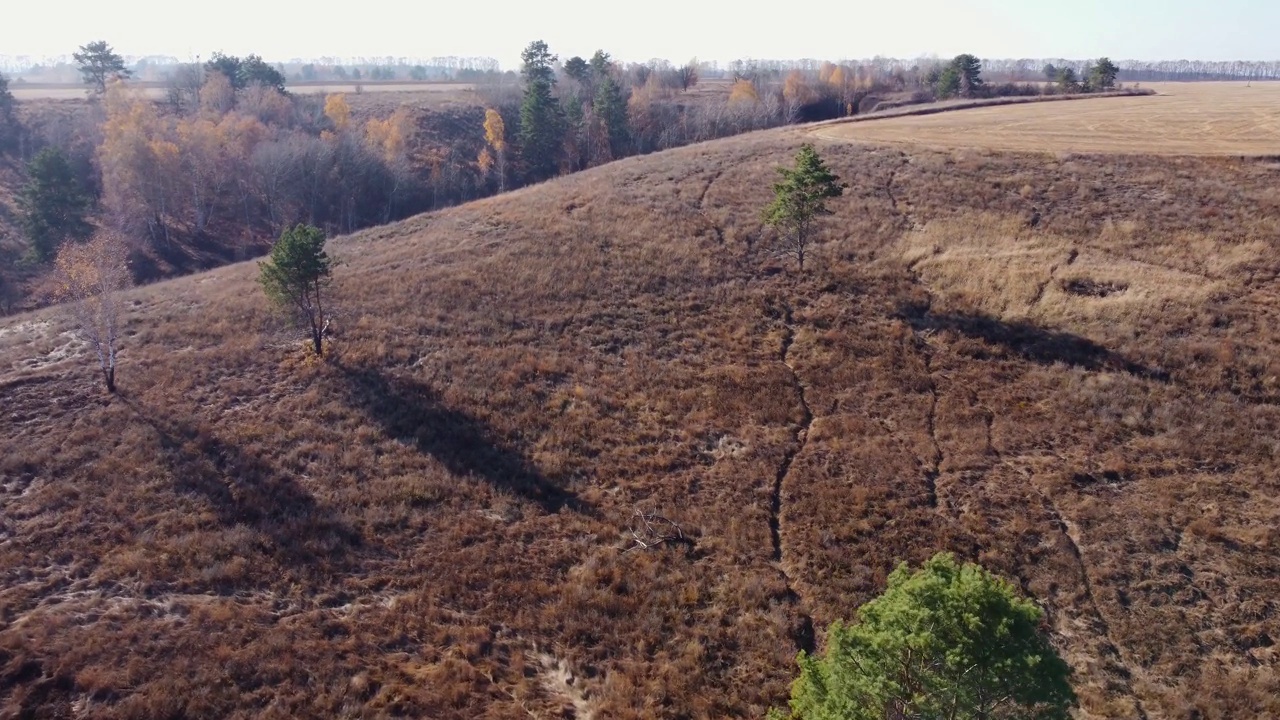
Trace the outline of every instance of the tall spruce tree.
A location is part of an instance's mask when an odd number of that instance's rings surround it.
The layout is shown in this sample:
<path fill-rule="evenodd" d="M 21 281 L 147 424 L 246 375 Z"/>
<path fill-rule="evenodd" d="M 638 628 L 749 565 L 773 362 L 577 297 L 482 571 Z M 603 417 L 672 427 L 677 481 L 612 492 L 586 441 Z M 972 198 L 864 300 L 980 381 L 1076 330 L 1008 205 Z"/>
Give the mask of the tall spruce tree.
<path fill-rule="evenodd" d="M 540 40 L 530 43 L 522 53 L 522 73 L 525 83 L 525 90 L 520 112 L 520 135 L 522 159 L 527 176 L 534 181 L 544 180 L 557 174 L 564 136 L 564 117 L 558 101 L 553 92 L 555 81 L 554 64 L 557 58 L 550 52 L 546 43 Z"/>
<path fill-rule="evenodd" d="M 593 113 L 604 122 L 608 136 L 611 155 L 614 159 L 626 156 L 630 139 L 626 101 L 623 97 L 620 87 L 610 75 L 605 75 L 599 82 L 593 102 Z"/>

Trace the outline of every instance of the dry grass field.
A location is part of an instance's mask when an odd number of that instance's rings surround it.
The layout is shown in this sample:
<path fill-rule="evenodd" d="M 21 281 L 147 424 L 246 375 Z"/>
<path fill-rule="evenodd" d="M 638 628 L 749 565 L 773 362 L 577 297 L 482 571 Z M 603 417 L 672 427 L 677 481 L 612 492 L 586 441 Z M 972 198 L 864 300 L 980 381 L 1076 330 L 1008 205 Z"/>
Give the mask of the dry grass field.
<path fill-rule="evenodd" d="M 1164 83 L 1145 86 L 1159 91 L 1156 96 L 1104 98 L 977 108 L 934 115 L 901 117 L 870 122 L 832 124 L 814 131 L 824 138 L 881 143 L 907 143 L 939 148 L 979 148 L 1008 151 L 1192 155 L 1280 156 L 1280 83 L 1222 83 Z"/>
<path fill-rule="evenodd" d="M 1231 720 L 1280 717 L 1280 254 L 1280 192 L 1274 165 L 1247 159 L 1019 154 L 819 141 L 819 150 L 851 186 L 823 228 L 810 273 L 799 275 L 771 257 L 759 216 L 774 172 L 812 132 L 791 127 L 629 159 L 541 185 L 337 240 L 336 329 L 327 361 L 314 361 L 270 319 L 250 262 L 130 291 L 118 398 L 106 396 L 61 307 L 3 319 L 0 343 L 0 717 L 182 717 L 687 718 L 758 717 L 785 698 L 797 650 L 822 644 L 822 629 L 877 593 L 894 564 L 951 549 L 1012 579 L 1045 606 L 1053 637 L 1075 669 L 1082 719 Z M 635 510 L 662 514 L 682 527 L 686 542 L 630 551 Z"/>

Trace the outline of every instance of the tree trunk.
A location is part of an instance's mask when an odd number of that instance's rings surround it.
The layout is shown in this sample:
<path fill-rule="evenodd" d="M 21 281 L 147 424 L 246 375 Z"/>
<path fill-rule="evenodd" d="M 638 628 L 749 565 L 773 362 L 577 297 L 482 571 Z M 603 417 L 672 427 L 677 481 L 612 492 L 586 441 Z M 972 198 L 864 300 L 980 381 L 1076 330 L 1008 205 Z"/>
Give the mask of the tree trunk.
<path fill-rule="evenodd" d="M 322 357 L 322 334 L 321 330 L 313 325 L 312 330 L 312 336 L 314 352 L 317 357 Z"/>

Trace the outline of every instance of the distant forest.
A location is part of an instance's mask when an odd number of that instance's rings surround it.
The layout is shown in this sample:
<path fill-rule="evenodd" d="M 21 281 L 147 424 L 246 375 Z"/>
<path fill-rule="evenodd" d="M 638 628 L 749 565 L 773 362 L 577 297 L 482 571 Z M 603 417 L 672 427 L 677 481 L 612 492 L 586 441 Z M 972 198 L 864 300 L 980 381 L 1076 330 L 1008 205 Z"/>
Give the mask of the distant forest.
<path fill-rule="evenodd" d="M 875 60 L 848 62 L 738 60 L 728 64 L 617 61 L 602 49 L 589 58 L 561 58 L 540 40 L 525 47 L 519 72 L 502 72 L 495 61 L 483 58 L 438 58 L 418 63 L 388 58 L 345 63 L 271 63 L 256 55 L 238 57 L 215 53 L 201 63 L 174 63 L 167 59 L 127 60 L 102 40 L 79 47 L 72 62 L 25 68 L 16 80 L 0 74 L 0 156 L 7 158 L 16 222 L 0 229 L 0 309 L 20 309 L 45 301 L 40 282 L 60 245 L 106 230 L 126 237 L 136 247 L 131 265 L 139 282 L 260 255 L 283 228 L 302 222 L 336 233 L 347 233 L 631 156 L 791 123 L 837 118 L 940 99 L 1110 91 L 1124 80 L 1276 78 L 1280 63 L 1240 63 L 983 60 L 968 54 L 949 60 Z M 468 83 L 465 99 L 440 106 L 399 102 L 395 93 L 364 93 L 364 81 L 448 80 Z M 87 103 L 17 101 L 11 89 L 42 81 L 67 81 L 70 72 L 86 86 Z M 290 82 L 343 80 L 353 93 L 311 94 L 289 92 Z"/>
<path fill-rule="evenodd" d="M 498 60 L 487 57 L 442 56 L 425 58 L 373 57 L 296 59 L 272 64 L 290 83 L 405 82 L 480 82 L 518 75 L 518 68 L 501 69 Z M 1280 80 L 1280 61 L 1204 61 L 1184 60 L 1117 60 L 1119 82 L 1222 81 Z M 70 55 L 54 58 L 0 55 L 0 71 L 8 74 L 17 87 L 25 83 L 77 83 L 80 79 L 78 67 Z M 1055 58 L 1035 59 L 981 59 L 987 78 L 1000 82 L 1025 82 L 1037 80 L 1046 65 L 1083 70 L 1088 60 Z M 784 75 L 792 70 L 815 71 L 823 64 L 822 60 L 807 59 L 788 61 L 741 59 L 726 63 L 707 61 L 697 62 L 698 73 L 705 79 L 731 79 L 749 68 Z M 165 83 L 187 68 L 205 61 L 187 62 L 171 56 L 123 56 L 135 79 L 146 82 Z M 840 60 L 841 65 L 871 67 L 884 74 L 945 62 L 934 58 L 899 59 Z M 623 63 L 624 68 L 641 64 L 658 70 L 671 63 L 663 60 L 651 60 L 641 63 Z"/>

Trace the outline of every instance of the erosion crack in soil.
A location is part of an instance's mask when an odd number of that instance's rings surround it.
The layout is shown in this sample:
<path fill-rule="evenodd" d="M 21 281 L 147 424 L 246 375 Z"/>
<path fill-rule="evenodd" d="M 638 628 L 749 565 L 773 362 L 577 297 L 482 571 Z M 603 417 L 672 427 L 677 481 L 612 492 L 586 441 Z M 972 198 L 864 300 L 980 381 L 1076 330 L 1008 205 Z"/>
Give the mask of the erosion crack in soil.
<path fill-rule="evenodd" d="M 924 347 L 924 363 L 926 372 L 929 376 L 930 405 L 926 419 L 926 427 L 932 447 L 933 452 L 925 471 L 925 478 L 929 503 L 932 508 L 938 509 L 937 481 L 941 473 L 940 469 L 943 461 L 943 452 L 937 436 L 937 409 L 939 401 L 938 383 L 932 367 L 933 350 L 927 339 L 922 337 L 921 341 Z"/>
<path fill-rule="evenodd" d="M 926 428 L 932 448 L 931 456 L 925 461 L 924 477 L 929 505 L 936 510 L 939 509 L 937 490 L 937 481 L 941 473 L 944 456 L 937 434 L 937 412 L 940 396 L 937 377 L 933 365 L 934 349 L 927 334 L 915 329 L 914 335 L 922 350 L 925 373 L 929 379 L 930 404 L 925 421 Z M 933 306 L 933 296 L 921 278 L 916 268 L 918 260 L 908 265 L 907 270 L 913 281 L 924 290 L 926 303 L 923 312 L 926 316 Z"/>
<path fill-rule="evenodd" d="M 1056 277 L 1057 273 L 1062 266 L 1054 262 L 1049 268 L 1049 273 L 1046 279 L 1037 285 L 1037 289 L 1029 305 L 1031 307 L 1038 305 L 1043 299 L 1045 293 L 1048 287 Z M 1077 258 L 1079 253 L 1077 249 L 1071 249 L 1063 266 L 1069 266 L 1073 265 Z"/>
<path fill-rule="evenodd" d="M 1078 568 L 1087 601 L 1098 621 L 1102 636 L 1113 653 L 1117 662 L 1123 669 L 1125 675 L 1130 679 L 1133 675 L 1130 664 L 1126 659 L 1120 646 L 1112 637 L 1109 624 L 1102 612 L 1094 592 L 1086 563 L 1080 546 L 1053 498 L 1049 494 L 1037 489 L 1044 507 L 1054 528 L 1059 531 L 1066 540 L 1068 549 Z M 1134 708 L 1141 720 L 1147 720 L 1147 715 L 1141 699 L 1130 683 L 1129 692 L 1134 702 Z"/>
<path fill-rule="evenodd" d="M 699 196 L 697 203 L 697 207 L 700 211 L 705 209 L 705 203 L 707 195 L 712 186 L 723 174 L 723 170 L 717 170 L 711 175 Z"/>
<path fill-rule="evenodd" d="M 779 567 L 787 588 L 787 596 L 797 607 L 801 620 L 801 626 L 795 638 L 798 649 L 813 653 L 815 636 L 812 618 L 804 609 L 803 600 L 795 589 L 794 582 L 786 567 L 780 530 L 780 522 L 783 487 L 795 459 L 805 448 L 809 431 L 814 417 L 811 407 L 807 400 L 805 388 L 789 358 L 790 351 L 795 339 L 795 330 L 792 308 L 788 304 L 784 309 L 784 331 L 780 351 L 780 360 L 789 372 L 792 384 L 797 394 L 802 410 L 802 421 L 796 429 L 793 442 L 784 455 L 776 475 L 771 500 L 770 528 L 773 551 L 773 560 Z"/>

